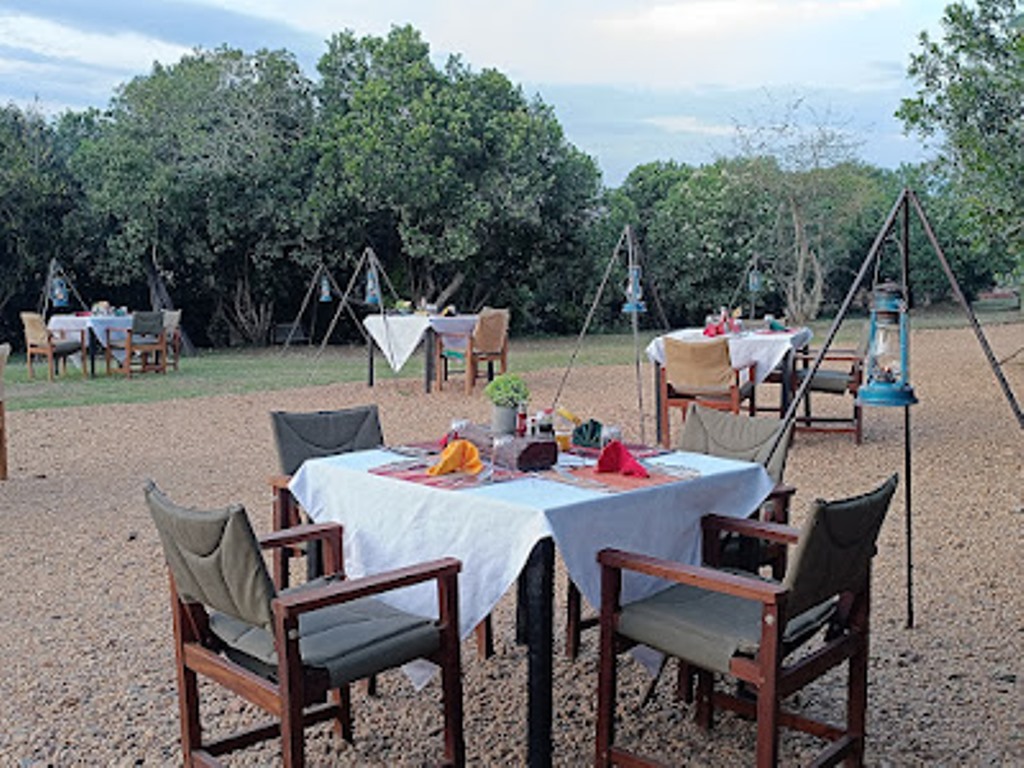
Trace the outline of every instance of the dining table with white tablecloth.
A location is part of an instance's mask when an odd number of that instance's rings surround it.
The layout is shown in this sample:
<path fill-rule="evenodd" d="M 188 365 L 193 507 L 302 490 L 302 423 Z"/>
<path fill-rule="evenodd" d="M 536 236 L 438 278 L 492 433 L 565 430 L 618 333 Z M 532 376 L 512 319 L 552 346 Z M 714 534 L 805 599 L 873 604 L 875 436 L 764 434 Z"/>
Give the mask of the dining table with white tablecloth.
<path fill-rule="evenodd" d="M 488 615 L 513 583 L 527 576 L 527 625 L 530 631 L 529 707 L 547 715 L 547 724 L 529 727 L 530 763 L 543 764 L 545 751 L 550 758 L 552 584 L 554 551 L 556 546 L 573 581 L 591 605 L 599 605 L 600 577 L 595 555 L 604 547 L 615 547 L 686 563 L 700 562 L 700 517 L 713 513 L 744 518 L 759 506 L 774 485 L 762 465 L 696 454 L 658 451 L 642 461 L 652 478 L 603 483 L 593 472 L 596 459 L 563 453 L 552 470 L 528 473 L 489 468 L 478 476 L 409 480 L 403 469 L 412 459 L 402 450 L 377 449 L 306 461 L 294 475 L 288 488 L 314 521 L 342 523 L 345 569 L 352 577 L 371 574 L 442 556 L 453 556 L 462 560 L 459 588 L 460 631 L 464 637 Z M 407 588 L 388 597 L 396 607 L 428 616 L 436 609 L 436 599 L 428 586 Z M 635 575 L 624 582 L 624 600 L 638 599 L 664 586 L 661 582 Z"/>
<path fill-rule="evenodd" d="M 375 313 L 367 316 L 362 320 L 372 342 L 368 347 L 368 383 L 373 384 L 374 378 L 373 349 L 378 347 L 393 371 L 399 372 L 420 344 L 425 341 L 425 391 L 430 391 L 433 374 L 435 338 L 446 339 L 464 338 L 471 335 L 476 324 L 478 316 L 474 314 L 443 315 L 418 313 L 403 314 Z"/>
<path fill-rule="evenodd" d="M 108 330 L 111 340 L 123 340 L 126 331 L 132 327 L 133 314 L 105 315 L 93 313 L 83 313 L 79 314 L 53 314 L 47 322 L 47 328 L 57 336 L 63 336 L 69 333 L 77 334 L 86 329 L 89 355 L 90 375 L 95 375 L 95 355 L 100 347 L 105 348 L 108 342 Z M 114 348 L 113 353 L 119 363 L 123 362 L 125 353 L 122 348 Z M 74 355 L 71 360 L 80 366 L 83 362 L 79 355 Z"/>

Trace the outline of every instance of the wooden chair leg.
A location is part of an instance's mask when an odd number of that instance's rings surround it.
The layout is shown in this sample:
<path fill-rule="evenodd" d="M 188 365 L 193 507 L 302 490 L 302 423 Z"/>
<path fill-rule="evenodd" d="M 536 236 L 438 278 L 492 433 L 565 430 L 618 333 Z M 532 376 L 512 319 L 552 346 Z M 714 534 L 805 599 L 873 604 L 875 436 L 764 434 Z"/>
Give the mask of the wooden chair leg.
<path fill-rule="evenodd" d="M 778 763 L 778 710 L 777 679 L 766 679 L 763 684 L 759 686 L 757 701 L 757 731 L 756 764 L 758 768 L 775 768 Z M 769 674 L 767 678 L 775 678 L 776 675 Z"/>
<path fill-rule="evenodd" d="M 714 715 L 713 710 L 713 674 L 708 670 L 697 668 L 696 673 L 696 701 L 695 720 L 699 727 L 708 730 L 713 726 Z"/>
<path fill-rule="evenodd" d="M 285 768 L 304 768 L 304 723 L 301 675 L 301 671 L 295 663 L 293 669 L 289 668 L 278 684 L 283 691 L 287 690 L 281 709 L 280 730 L 283 764 Z"/>
<path fill-rule="evenodd" d="M 570 578 L 567 591 L 567 616 L 565 653 L 570 660 L 574 660 L 578 657 L 581 640 L 582 629 L 581 624 L 582 605 L 581 594 L 578 588 Z"/>
<path fill-rule="evenodd" d="M 595 752 L 595 766 L 612 767 L 611 751 L 614 740 L 614 716 L 617 682 L 617 660 L 615 650 L 614 632 L 602 622 L 600 630 L 601 634 L 598 673 L 598 692 Z"/>
<path fill-rule="evenodd" d="M 339 714 L 334 723 L 334 729 L 337 736 L 350 744 L 354 744 L 353 729 L 353 724 L 351 712 L 351 693 L 349 685 L 330 691 L 331 700 L 339 707 Z"/>
<path fill-rule="evenodd" d="M 478 658 L 483 659 L 487 659 L 494 655 L 493 630 L 491 618 L 488 614 L 475 628 L 477 652 Z"/>
<path fill-rule="evenodd" d="M 453 651 L 454 659 L 446 661 L 442 668 L 442 701 L 444 720 L 445 763 L 456 768 L 462 768 L 465 764 L 465 745 L 463 727 L 464 716 L 463 707 L 463 696 L 460 665 L 457 646 Z"/>
<path fill-rule="evenodd" d="M 471 395 L 475 385 L 475 381 L 477 361 L 473 355 L 471 350 L 467 350 L 465 370 L 465 395 Z"/>
<path fill-rule="evenodd" d="M 676 699 L 688 704 L 692 704 L 694 700 L 694 685 L 697 674 L 697 668 L 693 666 L 688 662 L 679 658 L 677 670 L 676 693 Z"/>

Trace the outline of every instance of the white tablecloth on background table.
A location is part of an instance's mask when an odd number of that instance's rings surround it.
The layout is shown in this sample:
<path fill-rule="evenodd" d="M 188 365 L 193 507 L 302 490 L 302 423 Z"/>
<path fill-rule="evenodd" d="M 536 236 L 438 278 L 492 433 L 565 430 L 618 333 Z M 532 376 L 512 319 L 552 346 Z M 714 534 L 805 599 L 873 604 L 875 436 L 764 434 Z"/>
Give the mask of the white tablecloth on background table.
<path fill-rule="evenodd" d="M 124 331 L 130 328 L 132 324 L 132 315 L 88 315 L 56 314 L 51 316 L 47 324 L 48 329 L 55 334 L 63 336 L 69 333 L 78 334 L 83 330 L 90 332 L 103 348 L 107 346 L 107 330 L 115 331 L 113 336 L 115 340 L 124 339 Z M 114 353 L 119 362 L 124 359 L 124 350 L 115 348 Z M 77 364 L 81 364 L 80 356 L 76 355 L 71 358 Z"/>
<path fill-rule="evenodd" d="M 402 368 L 419 344 L 427 330 L 431 328 L 443 337 L 452 334 L 460 336 L 471 334 L 477 319 L 477 315 L 436 316 L 416 314 L 402 315 L 373 314 L 363 318 L 363 324 L 393 370 L 397 372 Z"/>
<path fill-rule="evenodd" d="M 810 342 L 813 334 L 810 328 L 803 327 L 784 331 L 753 330 L 727 335 L 732 366 L 737 369 L 745 369 L 755 364 L 755 384 L 760 384 L 783 359 L 789 351 L 803 347 Z M 670 338 L 688 341 L 712 340 L 703 335 L 703 329 L 695 328 L 688 328 L 671 332 L 653 339 L 646 348 L 647 358 L 658 365 L 664 365 L 664 338 Z"/>
<path fill-rule="evenodd" d="M 449 555 L 461 559 L 463 566 L 459 581 L 461 634 L 465 637 L 491 611 L 518 576 L 536 542 L 551 535 L 573 579 L 591 605 L 599 605 L 600 581 L 596 553 L 604 547 L 615 547 L 685 563 L 700 562 L 700 517 L 712 513 L 744 518 L 756 509 L 774 486 L 763 465 L 679 452 L 644 460 L 650 467 L 686 466 L 700 471 L 699 477 L 614 493 L 546 478 L 542 473 L 496 483 L 479 483 L 456 491 L 371 473 L 367 470 L 403 459 L 392 451 L 377 449 L 306 461 L 292 478 L 289 488 L 315 522 L 342 522 L 346 572 L 354 578 Z M 421 615 L 436 615 L 436 588 L 428 583 L 393 593 L 386 598 L 398 608 Z M 662 582 L 628 573 L 623 582 L 623 600 L 635 600 L 665 586 Z M 579 463 L 579 458 L 563 455 L 559 464 Z"/>

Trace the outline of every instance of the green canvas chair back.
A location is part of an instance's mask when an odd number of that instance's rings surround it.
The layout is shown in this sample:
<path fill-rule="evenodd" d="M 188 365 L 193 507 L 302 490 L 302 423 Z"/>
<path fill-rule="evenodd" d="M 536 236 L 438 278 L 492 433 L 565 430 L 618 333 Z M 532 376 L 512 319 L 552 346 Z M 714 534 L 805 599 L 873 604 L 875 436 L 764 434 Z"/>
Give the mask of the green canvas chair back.
<path fill-rule="evenodd" d="M 359 450 L 364 450 L 379 447 L 384 443 L 377 405 L 367 405 L 342 410 L 295 413 L 279 411 L 271 412 L 272 424 L 282 472 L 286 474 L 294 474 L 305 460 Z"/>
<path fill-rule="evenodd" d="M 251 625 L 270 630 L 273 622 L 271 602 L 276 592 L 244 508 L 239 505 L 208 511 L 179 506 L 166 497 L 151 480 L 145 485 L 145 495 L 150 513 L 160 537 L 166 560 L 179 595 L 185 601 L 199 603 Z"/>
<path fill-rule="evenodd" d="M 690 341 L 669 338 L 665 340 L 665 370 L 667 380 L 674 390 L 681 392 L 727 393 L 735 381 L 735 375 L 731 365 L 728 343 L 726 338 L 717 338 L 705 341 Z"/>
<path fill-rule="evenodd" d="M 680 450 L 704 454 L 724 458 L 748 461 L 764 465 L 770 477 L 777 483 L 782 481 L 789 447 L 792 424 L 787 428 L 779 441 L 779 445 L 769 460 L 769 455 L 783 425 L 778 419 L 758 418 L 706 408 L 693 403 L 689 406 L 678 444 Z"/>
<path fill-rule="evenodd" d="M 783 585 L 790 593 L 786 614 L 794 616 L 842 592 L 860 590 L 868 578 L 870 561 L 876 550 L 876 541 L 897 484 L 897 476 L 893 475 L 877 489 L 862 495 L 837 501 L 815 500 L 804 524 L 799 541 L 790 557 Z"/>
<path fill-rule="evenodd" d="M 164 331 L 164 320 L 163 313 L 159 311 L 152 312 L 144 311 L 142 312 L 134 312 L 132 318 L 132 329 L 133 335 L 157 336 Z"/>

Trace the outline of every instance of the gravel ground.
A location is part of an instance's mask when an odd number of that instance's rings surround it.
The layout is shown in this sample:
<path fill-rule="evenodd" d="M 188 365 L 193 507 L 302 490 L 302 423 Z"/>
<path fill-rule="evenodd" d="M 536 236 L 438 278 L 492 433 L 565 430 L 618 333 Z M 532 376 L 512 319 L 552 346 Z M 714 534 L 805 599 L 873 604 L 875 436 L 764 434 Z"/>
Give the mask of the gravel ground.
<path fill-rule="evenodd" d="M 175 765 L 181 761 L 166 579 L 157 537 L 142 503 L 142 482 L 151 476 L 178 500 L 200 506 L 244 502 L 259 531 L 270 527 L 270 503 L 265 478 L 277 469 L 268 411 L 334 408 L 373 401 L 380 404 L 386 439 L 396 442 L 441 434 L 453 418 L 487 419 L 487 403 L 479 396 L 467 400 L 458 386 L 427 396 L 417 382 L 384 378 L 373 390 L 354 384 L 148 404 L 9 413 L 11 480 L 0 484 L 1 644 L 8 662 L 0 683 L 0 766 Z M 1024 510 L 1021 432 L 970 330 L 916 331 L 913 337 L 913 380 L 922 403 L 912 410 L 915 628 L 906 630 L 904 503 L 899 491 L 882 533 L 875 565 L 867 762 L 879 766 L 1024 766 L 1022 675 L 1024 601 L 1020 587 Z M 311 730 L 306 743 L 311 765 L 423 765 L 441 756 L 439 691 L 436 683 L 416 694 L 400 673 L 384 675 L 377 698 L 355 693 L 356 745 L 336 743 L 326 725 Z M 525 653 L 513 643 L 513 599 L 508 595 L 495 610 L 497 655 L 481 662 L 468 641 L 463 656 L 468 757 L 474 765 L 519 765 L 524 753 Z M 663 679 L 654 701 L 641 711 L 638 698 L 647 680 L 632 661 L 621 661 L 620 740 L 676 765 L 733 766 L 752 762 L 753 724 L 724 714 L 710 735 L 695 729 L 687 707 L 673 702 L 671 683 Z M 796 523 L 809 499 L 858 493 L 903 467 L 903 421 L 900 409 L 867 411 L 864 444 L 857 448 L 848 436 L 799 434 L 790 451 L 787 480 L 797 487 Z M 555 742 L 557 765 L 587 765 L 592 753 L 596 639 L 591 631 L 575 664 L 555 653 Z M 627 439 L 639 438 L 634 372 L 629 366 L 575 370 L 562 402 L 582 414 L 622 425 Z M 254 711 L 214 688 L 203 686 L 204 717 L 217 731 L 254 720 Z M 841 713 L 842 678 L 835 672 L 795 700 L 806 711 Z M 1024 345 L 1024 324 L 987 328 L 997 358 L 1010 356 Z M 785 732 L 781 754 L 783 764 L 805 763 L 815 742 Z M 528 373 L 536 404 L 551 400 L 562 370 Z M 275 765 L 277 752 L 271 744 L 230 758 L 228 765 Z M 1003 369 L 1019 399 L 1024 397 L 1024 355 L 1016 355 Z M 564 574 L 556 582 L 556 634 L 563 629 Z"/>

